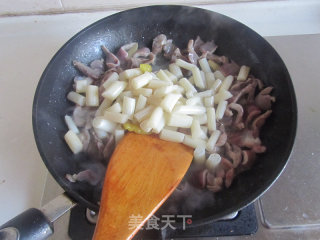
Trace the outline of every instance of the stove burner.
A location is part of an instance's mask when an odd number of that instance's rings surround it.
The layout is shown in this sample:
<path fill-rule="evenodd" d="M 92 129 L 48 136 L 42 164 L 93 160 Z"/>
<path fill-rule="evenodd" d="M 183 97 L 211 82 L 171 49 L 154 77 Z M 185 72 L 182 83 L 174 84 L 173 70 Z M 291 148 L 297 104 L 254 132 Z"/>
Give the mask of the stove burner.
<path fill-rule="evenodd" d="M 87 208 L 86 211 L 86 217 L 89 222 L 93 224 L 96 224 L 98 216 L 98 214 L 92 210 L 91 210 Z M 235 213 L 232 213 L 223 217 L 217 221 L 226 220 L 230 220 L 235 218 L 238 214 L 238 212 L 233 212 Z"/>
<path fill-rule="evenodd" d="M 97 222 L 98 214 L 95 212 L 87 208 L 86 211 L 86 217 L 89 222 L 93 224 L 95 224 Z"/>
<path fill-rule="evenodd" d="M 227 220 L 231 220 L 237 217 L 237 216 L 239 212 L 234 212 L 230 214 L 223 217 L 218 220 L 218 221 Z"/>
<path fill-rule="evenodd" d="M 167 227 L 166 231 L 156 230 L 142 230 L 132 239 L 158 239 L 177 238 L 175 239 L 184 238 L 207 237 L 230 236 L 235 236 L 248 235 L 256 233 L 258 226 L 254 205 L 252 204 L 238 212 L 233 213 L 217 221 L 213 221 L 195 226 L 188 226 L 185 230 L 179 229 L 173 230 Z M 94 223 L 96 222 L 98 214 L 81 206 L 77 206 L 71 210 L 69 229 L 69 235 L 71 239 L 82 240 L 91 240 L 95 227 Z"/>
<path fill-rule="evenodd" d="M 252 204 L 238 212 L 228 215 L 228 219 L 225 217 L 217 221 L 212 221 L 205 224 L 198 225 L 194 227 L 189 227 L 184 230 L 181 229 L 167 232 L 165 238 L 185 238 L 208 237 L 233 236 L 250 235 L 256 233 L 258 228 L 258 224 L 255 211 L 254 204 Z"/>

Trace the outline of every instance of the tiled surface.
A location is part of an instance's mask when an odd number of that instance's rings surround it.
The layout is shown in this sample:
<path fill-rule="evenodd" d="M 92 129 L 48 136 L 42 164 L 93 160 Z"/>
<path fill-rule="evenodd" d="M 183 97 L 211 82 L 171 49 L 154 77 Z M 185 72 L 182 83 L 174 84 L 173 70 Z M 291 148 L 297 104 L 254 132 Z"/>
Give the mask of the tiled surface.
<path fill-rule="evenodd" d="M 40 206 L 47 171 L 38 152 L 34 139 L 32 128 L 32 105 L 34 93 L 39 79 L 46 65 L 57 50 L 72 36 L 81 29 L 95 21 L 113 12 L 106 12 L 102 14 L 73 14 L 0 18 L 0 27 L 1 31 L 0 38 L 0 84 L 1 88 L 0 101 L 0 204 L 0 225 L 28 208 Z"/>
<path fill-rule="evenodd" d="M 69 12 L 92 11 L 110 10 L 119 9 L 125 9 L 133 7 L 143 6 L 147 5 L 164 4 L 179 4 L 190 5 L 194 4 L 203 5 L 222 3 L 226 3 L 260 1 L 265 1 L 263 0 L 196 0 L 198 1 L 192 0 L 130 0 L 84 0 L 82 1 L 76 0 L 10 0 L 0 0 L 0 16 L 22 15 L 37 14 L 43 14 L 60 13 Z"/>
<path fill-rule="evenodd" d="M 164 4 L 181 4 L 186 5 L 197 4 L 202 5 L 204 4 L 225 3 L 240 2 L 253 1 L 255 0 L 197 0 L 199 1 L 191 0 L 135 0 L 131 1 L 125 0 L 107 0 L 109 1 L 101 0 L 80 1 L 76 0 L 61 0 L 65 10 L 70 11 L 78 9 L 80 10 L 85 9 L 89 10 L 90 9 L 95 9 L 97 10 L 101 8 L 109 8 L 122 9 L 132 7 L 151 5 Z"/>
<path fill-rule="evenodd" d="M 42 13 L 45 12 L 52 12 L 63 11 L 63 8 L 60 0 L 7 0 L 1 0 L 0 3 L 0 15 L 17 14 Z"/>
<path fill-rule="evenodd" d="M 312 5 L 320 1 L 314 0 L 307 0 L 303 1 L 295 0 L 130 0 L 85 0 L 81 1 L 77 0 L 0 0 L 0 17 L 28 15 L 49 14 L 76 12 L 87 12 L 113 10 L 122 10 L 130 8 L 151 5 L 163 4 L 192 5 L 206 6 L 210 5 L 215 6 L 223 5 L 236 6 L 240 3 L 248 3 L 252 6 L 260 7 L 264 5 L 279 5 L 279 9 L 282 8 L 282 11 L 286 11 L 287 6 L 296 5 L 302 5 L 303 8 Z M 319 14 L 319 8 L 318 8 L 312 10 L 318 10 L 318 16 Z M 260 15 L 256 20 L 262 19 Z M 283 18 L 283 21 L 287 21 L 287 18 Z"/>
<path fill-rule="evenodd" d="M 228 16 L 248 26 L 263 36 L 281 36 L 288 35 L 311 34 L 315 34 L 320 33 L 320 0 L 308 0 L 304 1 L 298 0 L 286 0 L 284 1 L 266 1 L 252 2 L 228 4 L 222 4 L 199 6 Z"/>

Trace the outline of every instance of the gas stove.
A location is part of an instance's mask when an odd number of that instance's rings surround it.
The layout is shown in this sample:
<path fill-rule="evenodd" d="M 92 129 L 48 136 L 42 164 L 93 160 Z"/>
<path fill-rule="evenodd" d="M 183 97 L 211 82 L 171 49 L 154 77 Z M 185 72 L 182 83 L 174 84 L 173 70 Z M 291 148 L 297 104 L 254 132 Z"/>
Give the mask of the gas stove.
<path fill-rule="evenodd" d="M 315 56 L 320 56 L 320 49 L 314 47 L 320 45 L 320 35 L 302 35 L 294 36 L 270 37 L 266 38 L 276 49 L 285 62 L 291 75 L 297 96 L 298 108 L 298 130 L 295 145 L 287 167 L 273 186 L 257 201 L 235 214 L 233 218 L 222 220 L 199 226 L 187 226 L 185 230 L 154 232 L 141 231 L 135 239 L 203 239 L 224 239 L 228 240 L 251 239 L 319 239 L 320 233 L 320 208 L 319 201 L 320 183 L 320 166 L 319 162 L 320 150 L 319 146 L 320 134 L 319 124 L 320 120 L 320 96 L 318 92 L 320 87 L 318 62 L 310 60 Z M 91 238 L 94 228 L 94 224 L 90 224 L 86 217 L 86 209 L 78 205 L 71 213 L 56 223 L 56 233 L 51 239 L 73 239 L 82 240 Z M 43 199 L 43 203 L 51 199 L 61 191 L 53 179 L 49 175 L 47 182 Z"/>
<path fill-rule="evenodd" d="M 234 236 L 250 235 L 256 233 L 258 226 L 254 205 L 252 204 L 238 212 L 233 213 L 219 220 L 193 226 L 192 222 L 185 223 L 185 228 L 181 227 L 176 229 L 174 226 L 157 230 L 155 229 L 149 229 L 144 226 L 133 239 L 138 240 L 147 239 L 151 240 L 166 239 L 177 239 L 186 238 L 205 237 Z M 81 206 L 76 206 L 71 212 L 68 233 L 71 239 L 88 240 L 92 239 L 96 221 L 97 214 Z"/>

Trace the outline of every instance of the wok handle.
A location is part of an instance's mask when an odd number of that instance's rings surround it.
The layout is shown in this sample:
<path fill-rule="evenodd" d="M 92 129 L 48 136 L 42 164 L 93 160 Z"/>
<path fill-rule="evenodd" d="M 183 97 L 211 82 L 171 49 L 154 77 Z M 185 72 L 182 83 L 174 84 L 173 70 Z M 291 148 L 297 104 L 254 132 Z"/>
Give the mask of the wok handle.
<path fill-rule="evenodd" d="M 62 194 L 57 197 L 45 205 L 40 209 L 32 208 L 25 211 L 9 221 L 0 227 L 0 239 L 11 240 L 41 240 L 46 239 L 53 234 L 54 230 L 53 224 L 55 220 L 56 220 L 67 212 L 77 204 L 72 200 L 65 194 Z"/>

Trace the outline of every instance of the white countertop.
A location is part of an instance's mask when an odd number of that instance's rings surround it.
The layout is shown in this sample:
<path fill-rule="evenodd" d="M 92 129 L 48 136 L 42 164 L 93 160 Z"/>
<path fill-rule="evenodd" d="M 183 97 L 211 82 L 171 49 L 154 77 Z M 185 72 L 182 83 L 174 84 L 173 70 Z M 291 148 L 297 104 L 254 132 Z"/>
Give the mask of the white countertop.
<path fill-rule="evenodd" d="M 31 120 L 33 96 L 39 79 L 46 65 L 57 50 L 71 37 L 82 28 L 101 18 L 114 13 L 114 11 L 83 13 L 74 13 L 54 15 L 14 17 L 0 17 L 0 27 L 1 31 L 0 38 L 0 106 L 2 110 L 0 114 L 0 206 L 0 225 L 27 208 L 40 206 L 47 172 L 38 152 L 34 140 Z M 272 36 L 320 33 L 320 3 L 316 1 L 308 1 L 304 5 L 295 1 L 293 5 L 288 6 L 286 2 L 275 3 L 269 2 L 262 2 L 257 4 L 247 3 L 223 5 L 201 6 L 230 16 L 244 23 L 259 33 L 264 36 Z M 289 70 L 296 68 L 294 61 L 290 61 Z M 319 67 L 310 70 L 320 76 Z M 319 38 L 310 42 L 319 44 Z M 287 54 L 286 58 L 299 56 Z M 286 49 L 279 49 L 281 55 L 282 50 L 291 53 Z M 318 54 L 314 59 L 320 59 Z M 304 41 L 303 37 L 299 40 Z"/>

